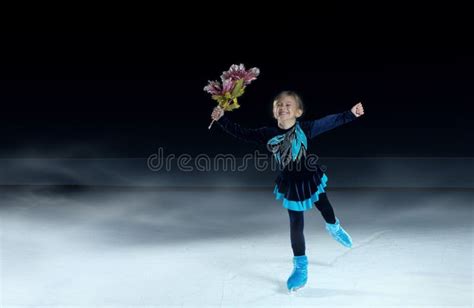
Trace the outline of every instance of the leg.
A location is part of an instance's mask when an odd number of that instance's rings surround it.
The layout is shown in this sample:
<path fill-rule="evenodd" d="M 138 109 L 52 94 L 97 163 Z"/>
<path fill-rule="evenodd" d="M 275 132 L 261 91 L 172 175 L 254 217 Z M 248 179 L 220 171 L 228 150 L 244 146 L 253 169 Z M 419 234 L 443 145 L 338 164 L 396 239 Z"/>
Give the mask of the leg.
<path fill-rule="evenodd" d="M 290 232 L 291 244 L 294 256 L 300 256 L 305 255 L 305 240 L 303 230 L 304 232 L 304 211 L 295 211 L 288 209 L 289 216 L 290 222 Z"/>
<path fill-rule="evenodd" d="M 315 202 L 315 204 L 316 208 L 320 211 L 326 223 L 335 224 L 336 220 L 333 208 L 328 200 L 326 192 L 319 194 L 319 200 Z"/>
<path fill-rule="evenodd" d="M 350 235 L 344 230 L 340 224 L 339 219 L 335 216 L 334 211 L 327 197 L 326 193 L 319 194 L 319 200 L 314 203 L 323 216 L 326 222 L 326 229 L 333 238 L 337 241 L 343 245 L 347 247 L 352 247 L 352 239 Z"/>
<path fill-rule="evenodd" d="M 293 260 L 293 270 L 290 276 L 287 281 L 287 287 L 290 292 L 293 292 L 305 286 L 307 282 L 307 277 L 308 273 L 307 269 L 308 261 L 307 257 L 305 254 L 305 241 L 303 232 L 304 226 L 304 211 L 298 211 L 288 210 L 289 214 L 290 222 L 290 230 L 291 242 L 294 255 Z"/>

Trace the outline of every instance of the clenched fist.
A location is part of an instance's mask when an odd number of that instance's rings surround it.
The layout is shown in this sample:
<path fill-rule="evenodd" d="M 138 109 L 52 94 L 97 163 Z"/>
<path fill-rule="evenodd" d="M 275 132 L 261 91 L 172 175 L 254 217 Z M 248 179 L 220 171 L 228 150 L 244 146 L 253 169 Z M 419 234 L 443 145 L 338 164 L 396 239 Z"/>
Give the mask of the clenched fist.
<path fill-rule="evenodd" d="M 351 109 L 352 113 L 357 117 L 359 117 L 364 114 L 364 111 L 363 106 L 361 102 L 357 103 L 359 104 L 354 105 Z"/>
<path fill-rule="evenodd" d="M 224 110 L 221 107 L 217 106 L 218 107 L 215 107 L 211 115 L 211 117 L 214 121 L 218 121 L 224 114 Z"/>

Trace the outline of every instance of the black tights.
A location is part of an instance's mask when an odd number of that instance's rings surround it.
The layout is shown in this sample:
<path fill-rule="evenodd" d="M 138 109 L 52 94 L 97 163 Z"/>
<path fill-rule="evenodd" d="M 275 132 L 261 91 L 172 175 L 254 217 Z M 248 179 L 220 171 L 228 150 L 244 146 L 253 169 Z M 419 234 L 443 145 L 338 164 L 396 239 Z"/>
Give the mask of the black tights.
<path fill-rule="evenodd" d="M 290 231 L 291 245 L 293 250 L 294 256 L 298 256 L 305 255 L 305 241 L 303 232 L 304 226 L 304 211 L 295 211 L 288 209 L 289 216 L 290 220 Z M 328 223 L 334 224 L 336 221 L 334 211 L 325 193 L 321 193 L 319 196 L 319 200 L 314 203 L 316 207 L 321 213 L 325 221 Z"/>

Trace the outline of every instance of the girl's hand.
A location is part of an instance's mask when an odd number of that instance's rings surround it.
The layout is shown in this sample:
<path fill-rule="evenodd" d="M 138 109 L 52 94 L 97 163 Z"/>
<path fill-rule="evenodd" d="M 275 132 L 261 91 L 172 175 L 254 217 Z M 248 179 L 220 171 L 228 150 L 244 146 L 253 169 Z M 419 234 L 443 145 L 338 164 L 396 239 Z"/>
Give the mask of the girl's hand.
<path fill-rule="evenodd" d="M 214 121 L 218 121 L 224 114 L 224 110 L 221 107 L 217 106 L 218 107 L 215 107 L 211 115 L 211 117 Z"/>
<path fill-rule="evenodd" d="M 359 102 L 359 103 L 355 105 L 351 108 L 351 112 L 357 117 L 359 117 L 364 114 L 364 110 L 361 102 Z"/>

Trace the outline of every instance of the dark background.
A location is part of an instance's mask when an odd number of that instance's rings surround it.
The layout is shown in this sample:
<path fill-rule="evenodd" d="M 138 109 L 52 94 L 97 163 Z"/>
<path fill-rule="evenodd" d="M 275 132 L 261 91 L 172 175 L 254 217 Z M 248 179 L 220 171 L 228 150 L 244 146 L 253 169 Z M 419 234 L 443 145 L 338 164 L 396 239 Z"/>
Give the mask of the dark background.
<path fill-rule="evenodd" d="M 255 149 L 253 145 L 243 143 L 225 135 L 216 124 L 209 132 L 210 114 L 215 103 L 203 89 L 208 80 L 216 79 L 232 64 L 244 63 L 248 68 L 256 66 L 262 71 L 260 77 L 250 85 L 240 101 L 242 107 L 228 115 L 248 128 L 275 124 L 271 114 L 272 99 L 281 90 L 291 89 L 300 92 L 306 105 L 305 119 L 312 119 L 347 110 L 359 101 L 363 102 L 366 115 L 351 123 L 321 136 L 312 149 L 321 156 L 352 157 L 368 156 L 373 157 L 465 157 L 474 155 L 473 136 L 473 54 L 471 49 L 450 44 L 423 47 L 397 43 L 392 45 L 325 44 L 309 31 L 294 36 L 284 31 L 246 33 L 238 43 L 200 33 L 169 32 L 141 33 L 3 33 L 0 75 L 0 135 L 1 141 L 0 158 L 43 157 L 111 158 L 146 157 L 162 146 L 169 153 L 209 154 L 230 153 L 241 155 Z"/>

